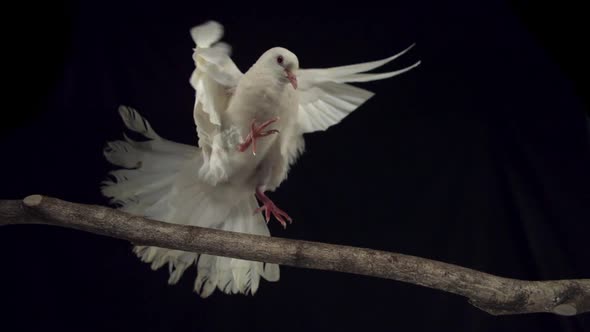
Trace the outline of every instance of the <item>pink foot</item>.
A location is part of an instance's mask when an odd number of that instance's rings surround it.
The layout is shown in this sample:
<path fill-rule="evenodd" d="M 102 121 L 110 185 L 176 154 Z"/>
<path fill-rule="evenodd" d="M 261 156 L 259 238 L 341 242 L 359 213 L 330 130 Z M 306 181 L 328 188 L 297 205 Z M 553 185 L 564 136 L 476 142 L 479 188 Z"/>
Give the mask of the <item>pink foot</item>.
<path fill-rule="evenodd" d="M 247 136 L 244 143 L 238 145 L 238 150 L 243 153 L 252 143 L 252 150 L 254 155 L 256 155 L 256 139 L 258 138 L 267 136 L 275 133 L 279 133 L 279 130 L 273 129 L 266 131 L 262 131 L 271 124 L 277 121 L 280 118 L 276 117 L 262 123 L 260 126 L 256 126 L 255 120 L 252 120 L 250 133 Z"/>
<path fill-rule="evenodd" d="M 262 206 L 255 210 L 255 214 L 256 213 L 263 211 L 265 212 L 265 218 L 267 223 L 269 222 L 271 213 L 281 224 L 285 229 L 287 225 L 285 218 L 291 223 L 292 221 L 291 217 L 285 212 L 277 207 L 258 187 L 256 190 L 256 197 L 262 202 Z"/>

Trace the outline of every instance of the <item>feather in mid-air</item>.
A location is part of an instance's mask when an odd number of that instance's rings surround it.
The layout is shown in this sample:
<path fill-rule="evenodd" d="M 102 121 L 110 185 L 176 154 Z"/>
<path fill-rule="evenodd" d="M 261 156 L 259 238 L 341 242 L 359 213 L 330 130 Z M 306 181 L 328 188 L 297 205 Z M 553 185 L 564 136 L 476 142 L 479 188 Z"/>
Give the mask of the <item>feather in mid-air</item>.
<path fill-rule="evenodd" d="M 121 106 L 119 112 L 127 128 L 145 137 L 146 141 L 125 140 L 110 142 L 103 153 L 111 163 L 123 168 L 109 173 L 113 179 L 103 183 L 102 192 L 126 212 L 165 222 L 270 236 L 267 224 L 272 214 L 284 227 L 292 219 L 265 194 L 274 190 L 284 181 L 291 166 L 304 150 L 303 134 L 324 130 L 339 122 L 371 97 L 373 93 L 348 84 L 390 78 L 416 67 L 419 63 L 403 69 L 386 73 L 366 73 L 399 57 L 408 50 L 382 60 L 324 69 L 300 69 L 298 58 L 286 48 L 276 47 L 266 51 L 246 73 L 242 73 L 230 58 L 230 47 L 220 41 L 224 28 L 217 22 L 210 21 L 190 30 L 196 45 L 192 56 L 196 67 L 189 82 L 197 90 L 193 114 L 198 136 L 198 147 L 173 142 L 160 137 L 135 110 Z M 197 264 L 197 274 L 193 290 L 206 298 L 217 288 L 226 293 L 256 293 L 261 277 L 269 281 L 278 281 L 279 265 L 145 246 L 136 246 L 133 251 L 155 270 L 168 263 L 170 274 L 168 284 L 175 284 L 190 265 Z"/>

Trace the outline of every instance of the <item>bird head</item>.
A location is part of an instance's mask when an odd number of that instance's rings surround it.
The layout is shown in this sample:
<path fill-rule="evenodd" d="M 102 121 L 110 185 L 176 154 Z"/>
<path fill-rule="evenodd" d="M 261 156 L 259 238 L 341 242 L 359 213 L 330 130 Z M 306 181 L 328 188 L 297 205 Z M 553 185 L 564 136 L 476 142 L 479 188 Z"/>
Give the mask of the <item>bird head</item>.
<path fill-rule="evenodd" d="M 262 65 L 278 76 L 280 80 L 284 81 L 286 83 L 288 82 L 294 87 L 292 88 L 297 89 L 297 79 L 296 72 L 299 68 L 299 62 L 297 56 L 285 48 L 280 47 L 276 47 L 267 51 L 261 56 L 257 62 L 257 64 Z"/>

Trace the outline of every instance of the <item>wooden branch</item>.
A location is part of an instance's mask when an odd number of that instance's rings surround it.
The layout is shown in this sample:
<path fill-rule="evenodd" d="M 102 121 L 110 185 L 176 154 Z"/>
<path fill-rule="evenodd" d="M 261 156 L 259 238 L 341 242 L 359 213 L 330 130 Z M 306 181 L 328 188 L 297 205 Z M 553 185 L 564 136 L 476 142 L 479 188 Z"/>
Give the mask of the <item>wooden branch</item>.
<path fill-rule="evenodd" d="M 396 280 L 436 289 L 467 297 L 472 305 L 493 315 L 500 315 L 545 312 L 568 316 L 590 312 L 590 279 L 538 281 L 528 281 L 504 278 L 450 264 L 407 255 L 354 247 L 252 235 L 205 228 L 172 224 L 146 219 L 106 207 L 73 203 L 46 196 L 34 195 L 26 197 L 23 201 L 9 200 L 0 201 L 0 225 L 15 224 L 45 224 L 71 228 L 127 240 L 139 245 L 150 245 L 193 252 L 267 262 L 296 267 L 343 272 Z"/>

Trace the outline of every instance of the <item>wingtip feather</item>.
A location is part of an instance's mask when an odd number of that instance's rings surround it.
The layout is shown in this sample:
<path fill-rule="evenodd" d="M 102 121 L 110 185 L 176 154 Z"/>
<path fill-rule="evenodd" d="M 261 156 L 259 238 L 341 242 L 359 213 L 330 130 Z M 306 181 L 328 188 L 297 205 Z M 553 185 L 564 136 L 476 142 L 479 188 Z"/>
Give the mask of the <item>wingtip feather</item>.
<path fill-rule="evenodd" d="M 224 31 L 223 25 L 218 22 L 213 20 L 210 20 L 202 24 L 194 27 L 190 29 L 190 33 L 197 47 L 205 48 L 209 47 L 218 41 L 223 37 Z"/>

